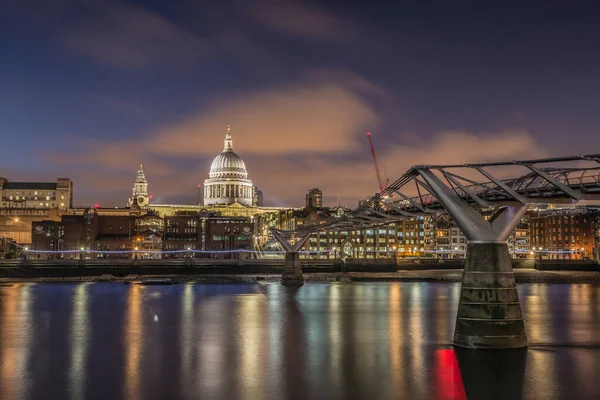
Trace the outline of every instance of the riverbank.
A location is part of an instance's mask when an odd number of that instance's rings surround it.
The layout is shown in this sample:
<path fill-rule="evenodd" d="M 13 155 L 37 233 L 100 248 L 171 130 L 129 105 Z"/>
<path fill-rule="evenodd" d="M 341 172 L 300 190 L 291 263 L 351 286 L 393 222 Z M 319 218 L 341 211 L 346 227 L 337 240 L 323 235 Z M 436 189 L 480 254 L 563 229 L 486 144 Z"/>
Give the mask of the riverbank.
<path fill-rule="evenodd" d="M 110 275 L 62 277 L 34 277 L 12 278 L 0 278 L 0 283 L 6 283 L 29 282 L 33 283 L 54 282 L 68 283 L 73 282 L 117 282 L 128 283 L 141 281 L 147 278 L 169 278 L 178 283 L 194 282 L 203 283 L 240 283 L 263 282 L 280 282 L 281 274 L 213 274 L 191 275 L 178 275 L 162 274 L 160 275 L 129 275 L 121 277 Z M 340 273 L 304 273 L 305 281 L 314 283 L 323 282 L 454 282 L 460 282 L 462 277 L 462 270 L 422 270 L 418 271 L 402 271 L 386 273 L 354 272 L 344 274 Z M 514 271 L 517 283 L 600 283 L 600 272 L 587 272 L 541 271 L 530 269 L 519 269 Z"/>

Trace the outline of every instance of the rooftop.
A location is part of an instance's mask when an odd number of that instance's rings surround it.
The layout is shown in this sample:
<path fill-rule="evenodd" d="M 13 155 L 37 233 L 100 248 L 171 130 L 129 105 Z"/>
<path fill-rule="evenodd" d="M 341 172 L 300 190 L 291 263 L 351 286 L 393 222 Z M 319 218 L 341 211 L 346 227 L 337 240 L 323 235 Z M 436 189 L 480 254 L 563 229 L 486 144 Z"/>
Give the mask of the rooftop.
<path fill-rule="evenodd" d="M 57 182 L 16 182 L 6 181 L 2 186 L 2 190 L 56 190 L 57 186 Z"/>

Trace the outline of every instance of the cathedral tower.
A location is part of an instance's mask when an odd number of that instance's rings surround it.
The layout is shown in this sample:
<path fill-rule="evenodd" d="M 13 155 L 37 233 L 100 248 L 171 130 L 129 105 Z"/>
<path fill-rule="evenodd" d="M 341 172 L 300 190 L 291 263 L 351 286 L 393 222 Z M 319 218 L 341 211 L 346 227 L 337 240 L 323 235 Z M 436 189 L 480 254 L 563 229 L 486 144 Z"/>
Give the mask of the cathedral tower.
<path fill-rule="evenodd" d="M 136 201 L 138 206 L 143 207 L 148 205 L 149 201 L 148 188 L 148 184 L 143 170 L 143 166 L 141 164 L 139 169 L 137 175 L 132 191 L 132 197 L 128 201 L 127 206 L 130 207 L 134 202 L 134 198 Z"/>

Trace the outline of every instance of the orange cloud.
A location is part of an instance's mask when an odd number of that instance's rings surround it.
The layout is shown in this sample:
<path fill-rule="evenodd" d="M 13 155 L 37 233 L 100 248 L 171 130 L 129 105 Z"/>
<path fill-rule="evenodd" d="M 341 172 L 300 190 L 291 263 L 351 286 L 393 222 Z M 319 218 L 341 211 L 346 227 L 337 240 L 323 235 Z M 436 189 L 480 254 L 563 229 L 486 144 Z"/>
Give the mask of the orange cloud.
<path fill-rule="evenodd" d="M 269 167 L 269 163 L 248 163 L 253 180 L 263 188 L 267 199 L 279 200 L 283 203 L 292 204 L 302 204 L 306 192 L 313 187 L 320 187 L 332 206 L 339 196 L 342 203 L 353 207 L 357 206 L 357 201 L 378 191 L 378 186 L 373 165 L 365 142 L 361 151 L 343 160 L 320 157 L 311 157 L 309 162 L 297 162 L 272 159 L 277 168 Z M 548 155 L 545 149 L 541 148 L 526 131 L 511 131 L 480 135 L 474 133 L 449 131 L 439 133 L 428 139 L 416 144 L 402 144 L 382 147 L 378 154 L 380 169 L 388 173 L 391 182 L 397 179 L 413 165 L 422 164 L 458 164 L 544 157 Z M 522 168 L 510 168 L 499 171 L 491 170 L 501 177 L 519 176 L 527 171 Z M 481 176 L 476 173 L 467 175 L 473 178 L 483 180 Z M 407 194 L 414 194 L 409 186 Z"/>
<path fill-rule="evenodd" d="M 72 165 L 73 177 L 83 193 L 96 193 L 107 198 L 96 200 L 121 204 L 128 198 L 138 164 L 143 163 L 154 198 L 195 198 L 197 187 L 207 176 L 211 161 L 222 149 L 226 124 L 232 124 L 234 148 L 245 160 L 251 180 L 262 189 L 268 204 L 287 205 L 303 205 L 305 192 L 312 187 L 321 187 L 327 200 L 334 201 L 339 197 L 342 204 L 355 207 L 357 200 L 377 192 L 378 186 L 364 133 L 380 124 L 380 117 L 370 105 L 370 98 L 385 98 L 385 94 L 369 82 L 348 73 L 327 71 L 309 75 L 299 82 L 220 99 L 209 106 L 183 118 L 180 122 L 148 132 L 138 138 L 108 143 L 81 143 L 79 147 L 87 150 L 77 156 L 56 154 L 49 159 L 56 163 L 60 160 Z M 480 134 L 452 131 L 442 132 L 416 141 L 405 134 L 392 138 L 393 144 L 379 143 L 378 154 L 381 170 L 387 172 L 392 182 L 414 164 L 452 164 L 542 157 L 548 154 L 526 131 L 512 131 Z"/>
<path fill-rule="evenodd" d="M 379 119 L 362 94 L 346 84 L 319 81 L 286 85 L 277 88 L 221 100 L 216 102 L 210 107 L 183 119 L 181 123 L 161 129 L 150 136 L 148 150 L 178 155 L 213 154 L 221 147 L 226 124 L 231 124 L 235 148 L 244 154 L 277 154 L 311 152 L 318 153 L 343 152 L 357 149 L 360 143 L 356 134 L 378 123 Z"/>

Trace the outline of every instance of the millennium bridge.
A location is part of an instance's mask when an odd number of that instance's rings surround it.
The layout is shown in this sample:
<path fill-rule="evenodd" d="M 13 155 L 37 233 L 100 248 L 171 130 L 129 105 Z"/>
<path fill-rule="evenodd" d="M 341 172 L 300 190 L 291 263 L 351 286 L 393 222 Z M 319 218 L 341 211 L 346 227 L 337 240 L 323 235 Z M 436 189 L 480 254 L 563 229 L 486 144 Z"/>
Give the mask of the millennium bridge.
<path fill-rule="evenodd" d="M 527 346 L 527 338 L 508 247 L 507 239 L 525 213 L 529 204 L 580 204 L 600 200 L 600 153 L 567 157 L 474 164 L 444 165 L 415 165 L 385 189 L 345 216 L 331 219 L 321 224 L 304 226 L 292 231 L 270 229 L 286 252 L 282 278 L 282 285 L 302 285 L 304 281 L 299 251 L 312 233 L 338 229 L 361 229 L 383 225 L 425 215 L 433 216 L 445 213 L 451 217 L 469 241 L 463 275 L 453 345 L 468 348 L 488 348 L 497 349 L 522 348 Z M 488 219 L 480 213 L 482 209 L 494 211 Z"/>

